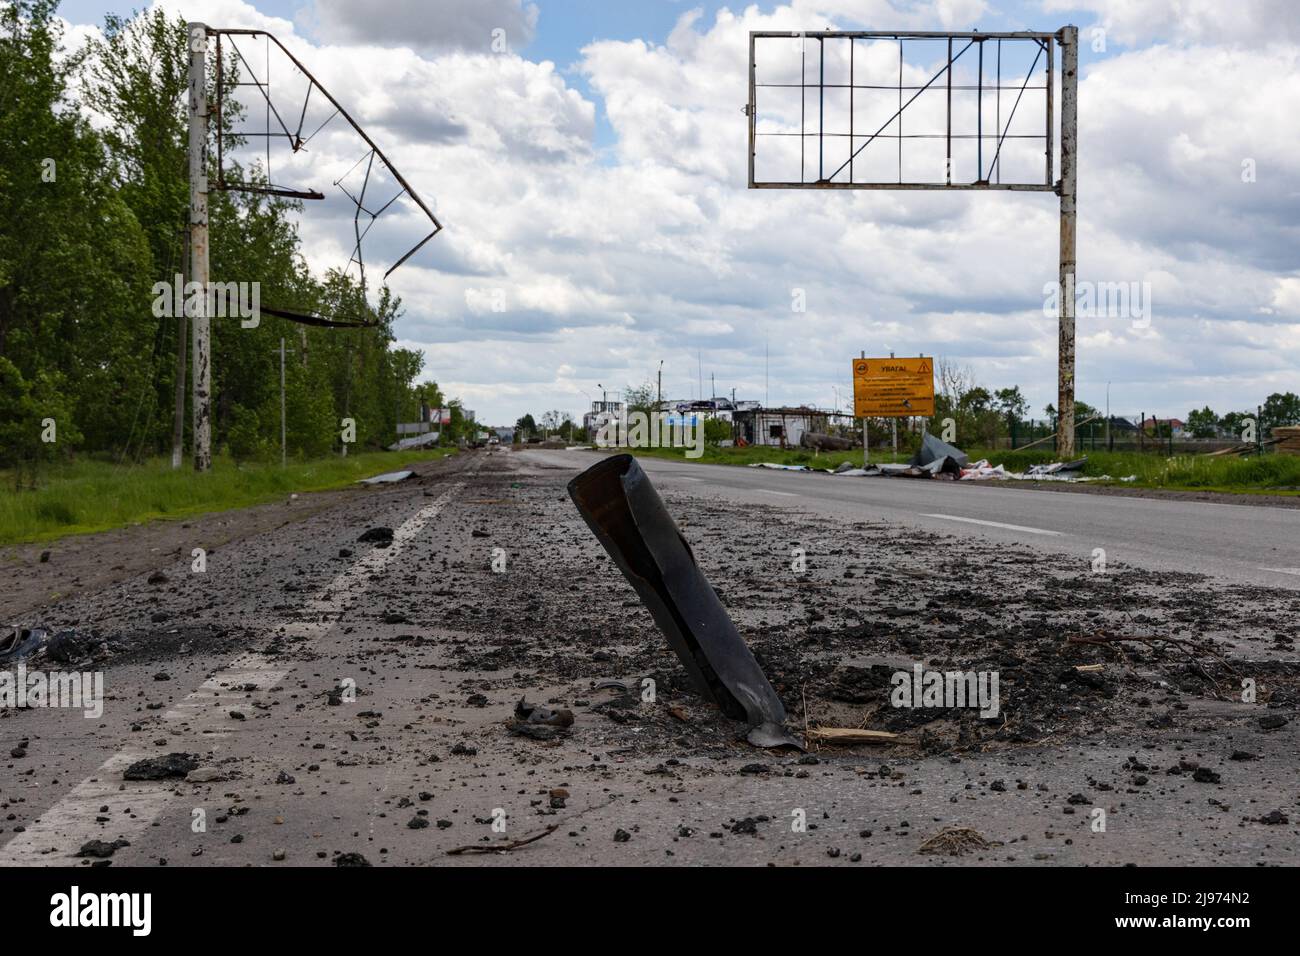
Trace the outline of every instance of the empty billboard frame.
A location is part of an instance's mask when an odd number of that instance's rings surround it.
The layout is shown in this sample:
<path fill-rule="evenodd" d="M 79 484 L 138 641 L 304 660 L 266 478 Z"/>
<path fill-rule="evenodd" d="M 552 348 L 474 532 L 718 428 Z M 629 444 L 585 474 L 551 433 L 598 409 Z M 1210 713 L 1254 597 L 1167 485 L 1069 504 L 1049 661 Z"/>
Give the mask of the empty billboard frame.
<path fill-rule="evenodd" d="M 1054 33 L 1027 32 L 813 31 L 800 33 L 757 31 L 750 33 L 749 94 L 749 184 L 750 188 L 809 189 L 971 189 L 1055 191 L 1054 134 L 1056 123 Z"/>
<path fill-rule="evenodd" d="M 750 31 L 748 79 L 748 186 L 753 189 L 846 189 L 1020 191 L 1056 193 L 1060 206 L 1058 301 L 1058 453 L 1065 458 L 1074 454 L 1076 208 L 1078 28 L 1070 24 L 1054 32 L 844 31 Z M 1059 122 L 1060 176 L 1056 177 L 1055 137 Z M 1054 88 L 1060 83 L 1059 121 Z M 1059 77 L 1056 65 L 1056 47 L 1060 50 Z"/>

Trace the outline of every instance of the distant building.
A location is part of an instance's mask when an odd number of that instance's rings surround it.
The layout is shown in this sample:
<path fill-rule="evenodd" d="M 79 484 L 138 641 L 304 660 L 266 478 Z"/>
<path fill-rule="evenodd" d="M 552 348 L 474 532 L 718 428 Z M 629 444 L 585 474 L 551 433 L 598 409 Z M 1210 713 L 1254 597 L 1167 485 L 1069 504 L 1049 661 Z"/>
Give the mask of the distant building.
<path fill-rule="evenodd" d="M 798 447 L 804 432 L 826 432 L 828 423 L 828 413 L 808 406 L 795 407 L 755 408 L 737 408 L 732 411 L 735 435 L 749 444 L 782 447 Z"/>
<path fill-rule="evenodd" d="M 1143 429 L 1148 435 L 1158 432 L 1163 434 L 1167 426 L 1170 434 L 1175 438 L 1182 437 L 1186 434 L 1186 425 L 1181 419 L 1173 418 L 1161 420 L 1154 418 L 1144 420 Z"/>
<path fill-rule="evenodd" d="M 715 397 L 711 399 L 664 402 L 665 411 L 687 417 L 693 416 L 705 419 L 715 419 L 730 422 L 734 419 L 735 406 L 730 399 L 723 397 Z"/>
<path fill-rule="evenodd" d="M 597 402 L 593 401 L 591 410 L 583 415 L 583 425 L 589 441 L 594 440 L 597 431 L 609 424 L 621 421 L 623 414 L 624 404 L 620 402 L 603 401 Z M 613 441 L 616 437 L 611 430 L 610 437 Z"/>

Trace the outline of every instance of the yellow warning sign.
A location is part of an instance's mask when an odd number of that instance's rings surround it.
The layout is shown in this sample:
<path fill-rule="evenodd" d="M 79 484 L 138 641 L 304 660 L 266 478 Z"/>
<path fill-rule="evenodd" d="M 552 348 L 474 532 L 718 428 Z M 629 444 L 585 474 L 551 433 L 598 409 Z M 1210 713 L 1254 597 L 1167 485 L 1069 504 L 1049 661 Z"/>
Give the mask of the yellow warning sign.
<path fill-rule="evenodd" d="M 930 417 L 934 415 L 934 389 L 933 360 L 928 357 L 906 358 L 860 358 L 852 361 L 854 389 L 855 415 L 859 417 L 898 417 L 915 416 Z"/>

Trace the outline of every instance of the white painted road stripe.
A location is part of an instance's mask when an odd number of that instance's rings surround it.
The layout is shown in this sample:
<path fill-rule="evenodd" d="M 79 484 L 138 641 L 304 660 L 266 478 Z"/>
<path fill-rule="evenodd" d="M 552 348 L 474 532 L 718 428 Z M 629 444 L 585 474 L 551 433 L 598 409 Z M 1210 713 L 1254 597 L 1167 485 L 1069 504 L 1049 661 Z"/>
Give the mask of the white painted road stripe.
<path fill-rule="evenodd" d="M 1283 568 L 1261 567 L 1258 569 L 1266 571 L 1285 574 L 1300 576 L 1300 568 Z"/>
<path fill-rule="evenodd" d="M 763 489 L 754 489 L 762 493 L 791 497 L 799 497 L 799 495 L 795 493 Z"/>
<path fill-rule="evenodd" d="M 936 518 L 985 526 L 1001 528 L 1035 534 L 1053 536 L 1063 536 L 1061 532 L 1011 524 L 943 514 L 932 513 L 928 514 L 923 513 L 919 516 Z"/>
<path fill-rule="evenodd" d="M 128 838 L 133 842 L 159 817 L 183 784 L 177 780 L 122 783 L 121 774 L 131 764 L 149 755 L 127 746 L 110 757 L 98 769 L 0 849 L 0 866 L 31 865 L 74 866 L 73 853 L 91 839 Z M 236 658 L 163 716 L 168 721 L 185 721 L 189 734 L 211 736 L 215 731 L 222 736 L 242 730 L 244 722 L 229 719 L 229 705 L 249 703 L 250 693 L 265 693 L 278 684 L 288 672 L 274 668 L 274 661 L 251 652 Z M 455 483 L 432 504 L 420 510 L 395 531 L 392 545 L 386 549 L 373 549 L 338 576 L 325 588 L 355 599 L 369 587 L 371 577 L 386 566 L 435 518 L 464 483 Z M 342 610 L 337 599 L 317 599 L 308 604 L 313 611 Z M 112 816 L 111 823 L 100 825 L 96 816 Z M 285 628 L 303 628 L 302 622 L 285 622 Z M 245 692 L 244 685 L 256 685 Z M 99 812 L 106 805 L 109 813 Z"/>

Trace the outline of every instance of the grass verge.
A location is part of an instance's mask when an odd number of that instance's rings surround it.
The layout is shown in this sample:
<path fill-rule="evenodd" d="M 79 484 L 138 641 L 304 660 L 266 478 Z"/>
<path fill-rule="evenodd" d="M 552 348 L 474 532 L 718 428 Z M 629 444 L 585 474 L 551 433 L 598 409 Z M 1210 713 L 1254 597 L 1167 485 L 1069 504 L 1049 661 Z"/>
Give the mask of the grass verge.
<path fill-rule="evenodd" d="M 172 519 L 265 503 L 292 494 L 346 487 L 359 479 L 402 468 L 409 463 L 434 460 L 454 452 L 450 449 L 397 452 L 375 452 L 289 463 L 284 469 L 277 464 L 241 463 L 218 457 L 210 473 L 198 474 L 188 467 L 172 471 L 169 459 L 155 459 L 139 465 L 117 465 L 101 461 L 83 460 L 48 468 L 42 471 L 36 490 L 15 491 L 12 475 L 0 472 L 0 545 L 43 541 L 74 534 L 96 532 L 151 520 Z"/>
<path fill-rule="evenodd" d="M 1088 456 L 1083 474 L 1097 479 L 1108 475 L 1112 480 L 1102 484 L 1184 491 L 1212 491 L 1226 493 L 1300 495 L 1300 457 L 1272 454 L 1242 458 L 1235 457 L 1177 456 L 1172 458 L 1150 453 L 1082 450 L 1078 456 Z M 862 451 L 817 453 L 804 449 L 782 449 L 770 447 L 722 448 L 706 446 L 703 456 L 695 461 L 717 464 L 746 465 L 762 462 L 807 465 L 811 467 L 833 469 L 846 460 L 858 467 L 862 462 Z M 972 461 L 986 458 L 994 465 L 1002 464 L 1010 472 L 1022 472 L 1031 465 L 1058 460 L 1050 449 L 996 450 L 976 448 L 967 451 Z M 683 449 L 634 449 L 636 455 L 686 461 Z M 872 463 L 896 461 L 889 453 L 872 450 Z M 1129 476 L 1137 476 L 1134 482 L 1119 481 Z M 897 460 L 905 461 L 908 457 L 900 455 Z"/>

